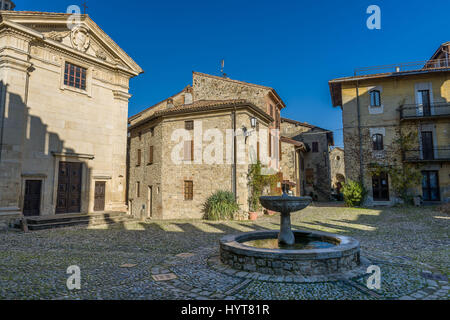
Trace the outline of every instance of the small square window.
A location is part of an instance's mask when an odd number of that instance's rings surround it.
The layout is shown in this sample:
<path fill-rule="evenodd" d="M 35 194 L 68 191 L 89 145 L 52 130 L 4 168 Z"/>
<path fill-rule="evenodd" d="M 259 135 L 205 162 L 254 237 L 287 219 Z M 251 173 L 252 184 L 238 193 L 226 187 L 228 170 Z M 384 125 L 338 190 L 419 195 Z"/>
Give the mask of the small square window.
<path fill-rule="evenodd" d="M 185 130 L 192 131 L 190 130 L 194 130 L 194 121 L 185 121 Z"/>

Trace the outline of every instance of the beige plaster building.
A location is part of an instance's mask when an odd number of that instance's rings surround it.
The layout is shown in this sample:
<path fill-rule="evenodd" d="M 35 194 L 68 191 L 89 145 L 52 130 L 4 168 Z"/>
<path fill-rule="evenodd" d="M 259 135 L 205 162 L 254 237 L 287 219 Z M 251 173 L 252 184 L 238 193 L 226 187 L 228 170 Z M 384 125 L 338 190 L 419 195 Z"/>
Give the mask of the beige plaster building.
<path fill-rule="evenodd" d="M 362 181 L 369 192 L 367 205 L 392 205 L 400 200 L 393 189 L 392 180 L 388 173 L 388 168 L 415 168 L 422 173 L 422 183 L 410 190 L 411 196 L 421 196 L 425 202 L 450 202 L 450 41 L 441 45 L 429 60 L 417 63 L 399 64 L 355 70 L 355 76 L 330 80 L 330 85 L 333 107 L 342 107 L 344 133 L 346 178 Z M 384 172 L 375 175 L 371 169 L 375 166 L 387 168 Z M 405 137 L 409 136 L 413 139 L 409 142 Z"/>
<path fill-rule="evenodd" d="M 68 26 L 68 14 L 33 12 L 0 11 L 0 220 L 4 221 L 19 216 L 49 216 L 65 213 L 90 213 L 96 211 L 126 211 L 126 156 L 129 79 L 142 73 L 142 69 L 106 34 L 86 15 L 81 15 L 79 24 Z"/>
<path fill-rule="evenodd" d="M 129 173 L 128 194 L 130 211 L 135 217 L 164 219 L 203 218 L 203 205 L 208 197 L 218 190 L 227 190 L 234 193 L 243 212 L 248 212 L 249 202 L 248 172 L 250 163 L 257 158 L 275 169 L 279 168 L 279 138 L 276 134 L 269 137 L 270 128 L 280 128 L 280 112 L 285 106 L 278 94 L 271 88 L 215 76 L 194 72 L 192 85 L 171 97 L 143 111 L 129 119 L 129 154 L 128 167 Z M 174 134 L 177 130 L 187 132 L 189 137 L 184 140 L 174 139 Z M 211 150 L 211 142 L 221 140 L 222 148 Z M 255 138 L 260 135 L 266 143 L 260 145 Z M 179 161 L 173 161 L 174 151 L 177 156 L 181 155 Z M 207 155 L 213 154 L 214 161 L 208 162 Z M 236 131 L 236 136 L 230 133 Z M 281 181 L 279 187 L 281 192 Z"/>

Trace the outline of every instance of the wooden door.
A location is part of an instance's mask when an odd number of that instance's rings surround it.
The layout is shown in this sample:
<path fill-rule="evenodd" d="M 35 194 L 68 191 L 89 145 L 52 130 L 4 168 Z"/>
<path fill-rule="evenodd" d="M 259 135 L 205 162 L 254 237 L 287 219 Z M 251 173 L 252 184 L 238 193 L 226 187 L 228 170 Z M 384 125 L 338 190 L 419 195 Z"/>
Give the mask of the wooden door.
<path fill-rule="evenodd" d="M 373 198 L 374 201 L 389 201 L 390 197 L 389 196 L 389 184 L 388 175 L 385 173 L 381 173 L 381 174 L 372 178 Z"/>
<path fill-rule="evenodd" d="M 105 211 L 105 199 L 106 187 L 106 183 L 104 182 L 96 182 L 95 185 L 95 194 L 94 207 L 94 211 Z"/>
<path fill-rule="evenodd" d="M 433 133 L 429 131 L 426 131 L 421 133 L 422 137 L 422 143 L 423 159 L 426 160 L 433 160 L 434 158 L 434 148 L 433 137 Z"/>
<path fill-rule="evenodd" d="M 26 180 L 25 185 L 25 190 L 24 201 L 23 212 L 24 216 L 39 216 L 40 214 L 41 197 L 42 181 L 38 180 Z"/>
<path fill-rule="evenodd" d="M 56 214 L 73 213 L 80 213 L 81 209 L 81 187 L 82 163 L 60 162 L 59 169 L 58 188 Z"/>

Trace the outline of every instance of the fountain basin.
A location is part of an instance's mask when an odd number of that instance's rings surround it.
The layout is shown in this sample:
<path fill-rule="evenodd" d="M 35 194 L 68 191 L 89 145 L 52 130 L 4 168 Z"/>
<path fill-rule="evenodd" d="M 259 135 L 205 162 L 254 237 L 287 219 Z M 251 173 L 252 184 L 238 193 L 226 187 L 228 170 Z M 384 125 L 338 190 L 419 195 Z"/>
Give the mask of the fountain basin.
<path fill-rule="evenodd" d="M 358 241 L 349 237 L 341 236 L 320 232 L 294 231 L 294 235 L 297 243 L 308 242 L 308 239 L 325 243 L 330 245 L 328 248 L 320 247 L 313 249 L 302 250 L 290 249 L 269 249 L 246 245 L 245 243 L 259 241 L 274 240 L 278 239 L 279 231 L 259 231 L 235 235 L 226 236 L 220 240 L 220 256 L 222 263 L 228 265 L 234 269 L 250 272 L 255 272 L 272 275 L 284 275 L 315 276 L 339 274 L 352 270 L 360 266 L 360 246 Z"/>

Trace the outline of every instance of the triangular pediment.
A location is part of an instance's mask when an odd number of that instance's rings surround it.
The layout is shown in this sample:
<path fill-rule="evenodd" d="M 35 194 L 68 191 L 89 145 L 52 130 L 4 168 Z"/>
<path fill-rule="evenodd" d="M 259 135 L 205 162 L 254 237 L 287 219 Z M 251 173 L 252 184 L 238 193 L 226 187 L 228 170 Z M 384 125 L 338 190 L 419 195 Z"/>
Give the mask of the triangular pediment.
<path fill-rule="evenodd" d="M 121 69 L 127 70 L 136 75 L 143 72 L 141 68 L 87 15 L 80 15 L 78 20 L 70 20 L 71 15 L 65 14 L 34 12 L 16 12 L 13 11 L 1 14 L 2 20 L 10 23 L 19 25 L 24 28 L 39 34 L 44 41 L 73 50 L 81 54 L 86 55 L 109 64 L 122 67 Z"/>

